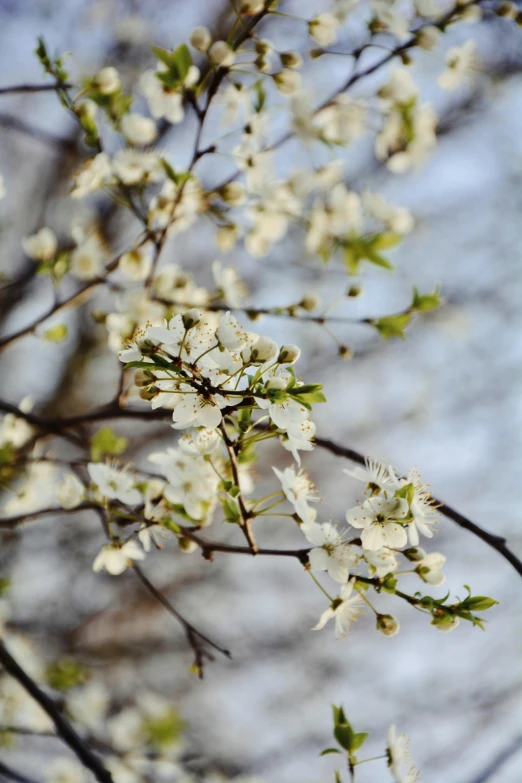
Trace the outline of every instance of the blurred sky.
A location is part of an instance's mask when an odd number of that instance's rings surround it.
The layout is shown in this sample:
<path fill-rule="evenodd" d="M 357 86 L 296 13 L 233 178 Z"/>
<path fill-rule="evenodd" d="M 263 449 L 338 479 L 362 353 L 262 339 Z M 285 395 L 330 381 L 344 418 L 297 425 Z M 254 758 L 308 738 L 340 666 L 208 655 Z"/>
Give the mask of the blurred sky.
<path fill-rule="evenodd" d="M 495 551 L 443 519 L 435 546 L 448 556 L 446 587 L 463 596 L 463 583 L 502 602 L 490 615 L 486 633 L 464 626 L 448 636 L 427 628 L 423 617 L 399 606 L 402 633 L 389 640 L 374 634 L 372 618 L 364 616 L 348 639 L 335 643 L 329 629 L 317 634 L 309 631 L 325 606 L 296 564 L 220 557 L 212 564 L 178 555 L 174 547 L 150 556 L 147 565 L 183 611 L 233 651 L 234 661 L 211 664 L 203 685 L 185 674 L 189 662 L 179 630 L 141 594 L 130 577 L 115 581 L 90 574 L 90 564 L 102 541 L 90 518 L 77 516 L 75 525 L 49 519 L 30 528 L 9 548 L 15 618 L 40 640 L 48 656 L 71 645 L 122 693 L 141 684 L 156 687 L 179 703 L 197 752 L 207 765 L 257 773 L 268 783 L 308 783 L 330 779 L 333 763 L 316 755 L 330 743 L 330 703 L 343 703 L 359 730 L 373 730 L 368 750 L 380 752 L 379 738 L 392 720 L 408 733 L 425 783 L 472 783 L 481 770 L 521 732 L 520 595 L 517 573 Z M 280 341 L 302 344 L 301 375 L 325 383 L 329 404 L 314 411 L 319 434 L 392 462 L 401 472 L 416 464 L 435 493 L 488 529 L 507 537 L 514 551 L 522 552 L 520 517 L 522 300 L 522 33 L 499 23 L 455 29 L 446 45 L 476 35 L 482 67 L 469 87 L 448 96 L 432 84 L 443 68 L 443 50 L 420 54 L 415 68 L 426 96 L 440 108 L 443 131 L 438 148 L 419 172 L 394 178 L 376 164 L 366 141 L 347 154 L 347 181 L 354 187 L 375 189 L 413 211 L 417 229 L 392 255 L 397 271 L 366 270 L 363 296 L 340 307 L 336 313 L 357 316 L 388 314 L 409 304 L 413 284 L 425 291 L 440 283 L 446 306 L 410 327 L 407 341 L 382 343 L 366 328 L 335 328 L 337 336 L 357 352 L 351 363 L 337 360 L 335 342 L 318 326 L 267 318 L 258 329 Z M 0 71 L 2 84 L 42 80 L 33 52 L 36 36 L 43 33 L 53 48 L 74 51 L 71 67 L 76 77 L 122 56 L 126 78 L 151 62 L 147 42 L 175 46 L 197 24 L 219 25 L 225 4 L 215 0 L 127 2 L 19 2 L 0 1 Z M 0 205 L 3 271 L 15 275 L 24 263 L 19 240 L 45 221 L 64 232 L 88 205 L 70 207 L 63 198 L 47 200 L 45 189 L 55 172 L 59 147 L 6 128 L 2 112 L 62 139 L 72 134 L 72 124 L 51 95 L 6 97 L 0 105 L 0 163 L 8 193 Z M 296 300 L 295 291 L 318 290 L 328 303 L 350 284 L 339 263 L 326 268 L 304 255 L 301 235 L 294 231 L 266 260 L 249 260 L 241 247 L 226 257 L 247 277 L 255 305 L 268 306 Z M 54 397 L 56 381 L 78 344 L 73 336 L 63 352 L 30 337 L 2 358 L 1 396 L 17 403 L 27 392 L 43 403 Z M 340 471 L 349 464 L 317 450 L 305 462 L 325 501 L 323 514 L 340 520 L 358 490 Z M 209 230 L 202 226 L 169 242 L 164 260 L 184 264 L 203 283 L 208 282 L 210 262 L 217 256 Z M 318 101 L 349 68 L 342 57 L 318 61 L 315 89 Z M 306 28 L 280 21 L 273 35 L 288 48 L 307 49 Z M 43 308 L 40 290 L 33 289 L 31 303 L 14 309 L 4 329 L 11 331 Z M 276 521 L 259 534 L 262 541 L 301 545 L 298 534 Z M 521 751 L 492 776 L 494 783 L 520 782 Z M 165 147 L 175 158 L 183 154 L 191 124 L 175 130 Z M 279 161 L 284 168 L 307 162 L 296 144 L 289 143 Z M 268 448 L 257 473 L 286 464 L 284 453 Z M 360 783 L 387 781 L 384 767 L 361 767 Z M 173 439 L 169 429 L 135 453 L 138 460 Z M 114 244 L 117 251 L 132 237 L 133 226 L 121 220 Z M 325 5 L 298 1 L 285 6 L 306 16 Z M 102 384 L 82 401 L 88 407 L 111 395 Z M 35 749 L 32 759 L 23 754 L 24 769 L 38 771 L 40 757 Z M 115 378 L 115 359 L 98 357 L 99 365 Z M 57 177 L 57 187 L 65 196 L 67 184 Z M 218 169 L 205 172 L 213 180 L 221 177 Z"/>

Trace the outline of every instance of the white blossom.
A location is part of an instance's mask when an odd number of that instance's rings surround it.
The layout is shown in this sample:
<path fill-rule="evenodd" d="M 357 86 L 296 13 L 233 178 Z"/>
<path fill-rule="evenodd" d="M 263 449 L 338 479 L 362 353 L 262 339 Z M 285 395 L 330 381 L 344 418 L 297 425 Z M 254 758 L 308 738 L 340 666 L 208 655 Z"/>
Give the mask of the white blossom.
<path fill-rule="evenodd" d="M 423 581 L 434 586 L 438 586 L 444 583 L 445 577 L 441 570 L 446 562 L 446 557 L 440 553 L 434 552 L 426 555 L 417 565 L 416 572 Z"/>
<path fill-rule="evenodd" d="M 397 737 L 396 729 L 395 725 L 391 725 L 388 730 L 387 735 L 387 746 L 388 764 L 390 771 L 395 783 L 415 783 L 418 779 L 418 773 L 414 766 L 409 745 L 409 739 L 403 734 Z"/>
<path fill-rule="evenodd" d="M 391 465 L 387 465 L 383 462 L 366 456 L 365 461 L 365 467 L 359 466 L 352 470 L 344 469 L 343 472 L 349 476 L 365 483 L 371 489 L 394 491 L 400 488 L 401 484 L 395 473 L 394 469 Z"/>
<path fill-rule="evenodd" d="M 49 261 L 55 256 L 58 245 L 57 237 L 53 230 L 47 227 L 43 227 L 36 233 L 22 240 L 22 246 L 26 254 L 31 258 L 38 261 Z"/>
<path fill-rule="evenodd" d="M 100 152 L 96 156 L 86 163 L 81 171 L 76 175 L 74 188 L 71 192 L 71 197 L 78 199 L 82 198 L 103 186 L 112 174 L 110 160 L 106 153 Z"/>
<path fill-rule="evenodd" d="M 209 59 L 212 64 L 219 67 L 228 67 L 233 64 L 235 57 L 235 53 L 226 42 L 221 40 L 213 43 L 208 50 Z"/>
<path fill-rule="evenodd" d="M 59 757 L 52 760 L 49 764 L 45 772 L 44 783 L 83 783 L 86 779 L 83 767 L 77 762 L 71 758 L 67 757 Z"/>
<path fill-rule="evenodd" d="M 354 507 L 346 512 L 346 520 L 354 527 L 362 529 L 361 539 L 363 547 L 370 550 L 378 550 L 384 546 L 399 548 L 407 544 L 407 536 L 406 529 L 396 521 L 407 516 L 409 509 L 407 501 L 402 498 L 394 498 L 388 499 L 380 497 L 372 497 L 363 502 L 362 506 Z"/>
<path fill-rule="evenodd" d="M 118 72 L 116 68 L 109 66 L 103 68 L 96 73 L 92 81 L 93 86 L 97 91 L 103 95 L 109 95 L 118 91 L 121 87 L 121 80 Z"/>
<path fill-rule="evenodd" d="M 351 629 L 352 625 L 357 619 L 362 612 L 362 600 L 357 590 L 354 594 L 354 584 L 355 580 L 350 580 L 342 589 L 332 605 L 323 612 L 317 624 L 311 630 L 321 630 L 330 619 L 334 619 L 335 629 L 335 639 L 344 638 Z"/>
<path fill-rule="evenodd" d="M 446 57 L 446 69 L 438 79 L 438 83 L 444 90 L 451 90 L 455 89 L 461 84 L 469 79 L 471 73 L 476 67 L 477 62 L 476 51 L 476 44 L 474 40 L 470 39 L 461 46 L 453 47 L 448 50 Z"/>
<path fill-rule="evenodd" d="M 62 507 L 68 510 L 73 509 L 81 504 L 85 496 L 85 487 L 78 477 L 73 473 L 68 473 L 65 477 L 58 489 L 57 497 L 58 501 Z"/>
<path fill-rule="evenodd" d="M 137 282 L 145 280 L 148 276 L 152 267 L 152 261 L 154 249 L 152 243 L 147 243 L 139 247 L 137 247 L 123 254 L 120 258 L 118 265 L 119 270 L 129 279 Z"/>
<path fill-rule="evenodd" d="M 319 45 L 325 47 L 331 45 L 336 41 L 339 24 L 339 20 L 332 14 L 328 13 L 323 13 L 318 15 L 309 21 L 308 26 L 309 33 Z"/>
<path fill-rule="evenodd" d="M 121 575 L 134 561 L 144 559 L 145 553 L 135 541 L 131 540 L 122 545 L 115 543 L 104 545 L 94 561 L 93 566 L 93 571 L 98 572 L 104 570 L 114 576 Z"/>
<path fill-rule="evenodd" d="M 130 144 L 138 146 L 146 146 L 154 142 L 157 136 L 157 128 L 155 122 L 149 118 L 138 114 L 130 113 L 123 116 L 120 127 L 123 134 Z"/>
<path fill-rule="evenodd" d="M 169 87 L 159 79 L 156 71 L 151 69 L 144 72 L 140 78 L 139 85 L 142 92 L 145 96 L 152 116 L 157 120 L 164 119 L 173 124 L 181 123 L 184 118 L 183 95 Z"/>
<path fill-rule="evenodd" d="M 308 541 L 316 547 L 310 551 L 308 557 L 312 569 L 322 571 L 326 570 L 331 578 L 340 583 L 347 583 L 349 575 L 349 570 L 357 561 L 357 557 L 345 540 L 344 534 L 339 532 L 338 526 L 328 523 L 320 524 L 311 523 L 302 525 L 301 529 Z"/>
<path fill-rule="evenodd" d="M 286 468 L 282 471 L 275 467 L 272 469 L 281 483 L 283 491 L 286 497 L 294 507 L 295 511 L 304 523 L 310 523 L 315 521 L 315 511 L 310 508 L 308 502 L 318 502 L 319 500 L 315 487 L 303 469 L 296 471 L 292 465 Z"/>
<path fill-rule="evenodd" d="M 100 493 L 105 497 L 118 500 L 123 503 L 129 505 L 136 505 L 141 502 L 142 497 L 140 492 L 134 488 L 135 481 L 132 475 L 125 470 L 120 470 L 108 464 L 90 462 L 87 467 L 90 478 L 97 486 Z"/>
<path fill-rule="evenodd" d="M 207 27 L 200 26 L 193 29 L 189 39 L 192 46 L 199 51 L 206 52 L 212 43 L 212 37 L 210 32 Z"/>

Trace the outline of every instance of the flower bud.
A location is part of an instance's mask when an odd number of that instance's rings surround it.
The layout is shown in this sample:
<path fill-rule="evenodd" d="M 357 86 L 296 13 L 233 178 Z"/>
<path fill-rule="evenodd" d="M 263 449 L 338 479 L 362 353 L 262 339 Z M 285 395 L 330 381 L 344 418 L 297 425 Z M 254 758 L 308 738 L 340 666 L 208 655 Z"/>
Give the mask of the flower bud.
<path fill-rule="evenodd" d="M 278 355 L 279 351 L 277 344 L 274 341 L 267 337 L 261 337 L 252 345 L 250 349 L 245 349 L 242 354 L 249 354 L 247 361 L 258 364 L 262 364 L 268 362 L 273 362 Z"/>
<path fill-rule="evenodd" d="M 234 52 L 225 41 L 215 41 L 209 49 L 209 57 L 212 64 L 219 67 L 228 67 L 233 64 L 235 55 Z"/>
<path fill-rule="evenodd" d="M 298 52 L 292 51 L 284 52 L 279 54 L 282 65 L 286 68 L 291 69 L 296 69 L 302 67 L 303 60 L 301 56 Z"/>
<path fill-rule="evenodd" d="M 269 73 L 272 67 L 271 61 L 268 57 L 264 56 L 258 56 L 254 62 L 254 64 L 258 71 L 262 73 Z"/>
<path fill-rule="evenodd" d="M 309 312 L 315 310 L 321 303 L 321 299 L 317 293 L 313 292 L 307 292 L 299 303 L 299 306 L 303 308 L 304 310 Z"/>
<path fill-rule="evenodd" d="M 240 13 L 245 14 L 255 14 L 260 13 L 263 9 L 265 4 L 265 0 L 242 0 L 240 7 Z"/>
<path fill-rule="evenodd" d="M 209 48 L 212 42 L 212 37 L 210 31 L 205 26 L 198 26 L 192 32 L 190 38 L 190 44 L 197 50 L 201 52 L 206 52 Z"/>
<path fill-rule="evenodd" d="M 278 358 L 279 363 L 293 364 L 298 360 L 301 352 L 299 347 L 292 344 L 288 344 L 281 347 Z"/>
<path fill-rule="evenodd" d="M 308 22 L 308 29 L 309 33 L 320 46 L 329 46 L 335 42 L 337 35 L 337 30 L 340 24 L 337 18 L 332 13 L 323 13 L 318 15 Z"/>
<path fill-rule="evenodd" d="M 434 25 L 427 25 L 416 32 L 416 40 L 419 47 L 430 52 L 437 44 L 440 36 L 440 31 Z"/>
<path fill-rule="evenodd" d="M 381 614 L 377 614 L 376 626 L 377 630 L 378 630 L 386 636 L 393 636 L 397 634 L 400 630 L 400 626 L 399 622 L 395 618 L 388 614 L 385 615 Z"/>
<path fill-rule="evenodd" d="M 137 114 L 130 113 L 125 115 L 122 119 L 120 125 L 121 131 L 129 143 L 133 145 L 148 145 L 154 142 L 157 136 L 157 129 L 155 121 L 153 119 Z"/>
<path fill-rule="evenodd" d="M 426 556 L 426 551 L 419 547 L 412 547 L 403 551 L 403 555 L 412 562 L 419 562 L 423 560 Z"/>
<path fill-rule="evenodd" d="M 338 349 L 338 356 L 343 359 L 349 360 L 349 359 L 353 358 L 353 350 L 349 346 L 341 345 Z"/>
<path fill-rule="evenodd" d="M 154 377 L 151 373 L 141 369 L 138 369 L 135 374 L 134 379 L 134 384 L 138 387 L 142 388 L 149 387 L 154 381 Z"/>
<path fill-rule="evenodd" d="M 299 87 L 301 82 L 301 77 L 299 73 L 288 69 L 284 69 L 272 76 L 273 80 L 278 90 L 284 95 L 291 95 L 295 93 Z"/>
<path fill-rule="evenodd" d="M 178 536 L 178 544 L 180 552 L 188 554 L 192 553 L 198 549 L 198 546 L 196 542 L 189 539 L 183 536 Z"/>
<path fill-rule="evenodd" d="M 109 95 L 117 91 L 121 88 L 121 81 L 118 71 L 113 67 L 105 67 L 98 71 L 95 75 L 92 81 L 92 85 L 101 95 Z"/>
<path fill-rule="evenodd" d="M 220 250 L 226 252 L 232 250 L 236 244 L 239 234 L 237 227 L 234 225 L 228 225 L 217 228 L 215 236 L 216 243 Z"/>
<path fill-rule="evenodd" d="M 270 389 L 285 390 L 287 387 L 287 382 L 282 378 L 278 376 L 269 379 L 266 383 L 266 388 Z"/>
<path fill-rule="evenodd" d="M 245 201 L 245 187 L 239 182 L 230 182 L 223 186 L 219 192 L 224 201 L 232 206 L 239 206 Z"/>
<path fill-rule="evenodd" d="M 159 390 L 153 386 L 147 387 L 142 387 L 139 392 L 140 398 L 147 401 L 151 401 L 158 394 Z"/>
<path fill-rule="evenodd" d="M 258 55 L 267 55 L 271 52 L 273 48 L 271 42 L 265 39 L 256 40 L 255 46 L 255 50 Z"/>
<path fill-rule="evenodd" d="M 192 328 L 198 324 L 201 320 L 201 312 L 194 307 L 186 312 L 182 316 L 183 324 L 187 330 Z"/>
<path fill-rule="evenodd" d="M 362 293 L 362 289 L 361 287 L 356 285 L 351 285 L 346 294 L 347 298 L 348 297 L 354 298 L 357 297 Z"/>

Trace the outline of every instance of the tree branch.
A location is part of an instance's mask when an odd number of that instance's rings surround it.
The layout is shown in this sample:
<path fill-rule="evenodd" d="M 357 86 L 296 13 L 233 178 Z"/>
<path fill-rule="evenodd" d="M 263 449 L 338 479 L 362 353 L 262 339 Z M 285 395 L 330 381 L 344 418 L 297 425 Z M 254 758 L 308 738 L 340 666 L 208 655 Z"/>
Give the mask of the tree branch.
<path fill-rule="evenodd" d="M 195 658 L 194 662 L 199 678 L 203 679 L 204 658 L 213 661 L 214 657 L 206 649 L 204 645 L 208 645 L 231 660 L 232 657 L 230 651 L 220 646 L 193 626 L 168 600 L 148 579 L 138 565 L 134 564 L 133 569 L 138 578 L 144 586 L 154 597 L 182 626 L 190 646 L 194 653 Z"/>
<path fill-rule="evenodd" d="M 3 642 L 0 639 L 0 663 L 11 676 L 20 684 L 48 715 L 54 723 L 57 733 L 75 754 L 84 767 L 91 771 L 100 783 L 114 783 L 112 776 L 102 762 L 92 751 L 60 711 L 57 705 L 34 681 L 20 666 L 8 651 Z"/>
<path fill-rule="evenodd" d="M 18 772 L 1 761 L 0 762 L 0 778 L 2 777 L 8 780 L 14 781 L 14 783 L 37 783 L 34 779 L 30 778 L 25 775 Z"/>
<path fill-rule="evenodd" d="M 0 95 L 4 95 L 24 93 L 31 93 L 55 91 L 61 89 L 69 89 L 74 87 L 74 85 L 70 83 L 63 83 L 57 82 L 53 84 L 24 84 L 0 87 Z"/>

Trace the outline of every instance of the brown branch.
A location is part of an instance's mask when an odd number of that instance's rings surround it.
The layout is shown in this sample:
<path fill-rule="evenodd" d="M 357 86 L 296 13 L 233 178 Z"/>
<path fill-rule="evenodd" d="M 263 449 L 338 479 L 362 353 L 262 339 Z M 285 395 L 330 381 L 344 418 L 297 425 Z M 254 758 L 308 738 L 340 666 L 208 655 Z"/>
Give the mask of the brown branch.
<path fill-rule="evenodd" d="M 45 508 L 37 511 L 4 518 L 0 518 L 0 530 L 5 529 L 15 529 L 28 522 L 34 521 L 43 515 L 61 515 L 79 512 L 86 510 L 95 510 L 99 507 L 91 503 L 83 503 L 72 509 L 66 509 L 62 507 L 49 508 Z"/>
<path fill-rule="evenodd" d="M 241 520 L 241 527 L 249 544 L 252 555 L 256 553 L 258 549 L 253 532 L 251 524 L 251 515 L 245 505 L 240 488 L 240 482 L 239 469 L 235 445 L 228 436 L 224 422 L 223 420 L 219 426 L 228 455 L 235 484 L 239 491 L 237 498 Z"/>
<path fill-rule="evenodd" d="M 93 752 L 64 716 L 53 699 L 48 696 L 20 666 L 5 647 L 4 643 L 0 639 L 0 663 L 11 676 L 20 684 L 48 715 L 54 723 L 57 733 L 75 754 L 84 767 L 90 770 L 99 783 L 114 783 L 112 776 L 99 758 Z"/>
<path fill-rule="evenodd" d="M 205 647 L 206 644 L 231 660 L 232 657 L 230 651 L 220 646 L 202 633 L 189 622 L 148 579 L 138 565 L 134 564 L 133 569 L 138 578 L 144 586 L 154 597 L 182 626 L 190 646 L 194 653 L 195 658 L 194 663 L 200 679 L 203 679 L 204 658 L 213 661 L 214 657 Z"/>
<path fill-rule="evenodd" d="M 63 89 L 69 89 L 74 87 L 74 84 L 57 82 L 53 84 L 23 84 L 10 86 L 0 87 L 0 95 L 4 95 L 24 93 L 31 93 L 55 91 Z"/>
<path fill-rule="evenodd" d="M 34 779 L 30 778 L 8 766 L 0 760 L 0 775 L 9 780 L 14 781 L 14 783 L 37 783 Z"/>

